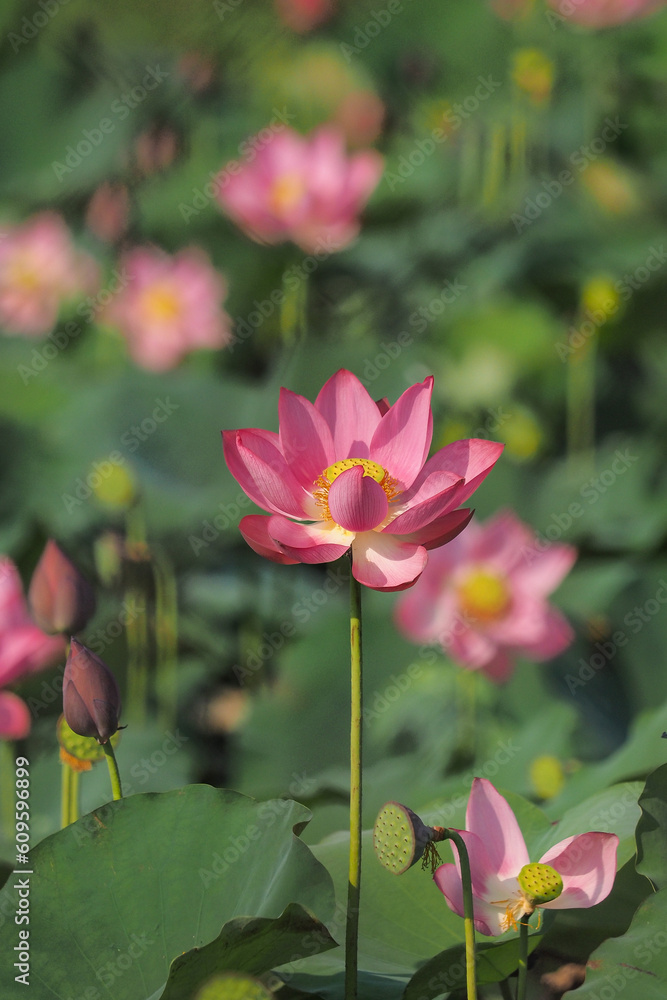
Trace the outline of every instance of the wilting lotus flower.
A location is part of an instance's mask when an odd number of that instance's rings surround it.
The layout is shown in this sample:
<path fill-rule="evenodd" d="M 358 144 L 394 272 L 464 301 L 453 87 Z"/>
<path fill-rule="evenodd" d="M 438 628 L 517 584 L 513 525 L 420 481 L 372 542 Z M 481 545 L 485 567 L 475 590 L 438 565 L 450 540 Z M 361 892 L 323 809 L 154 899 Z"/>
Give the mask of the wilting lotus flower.
<path fill-rule="evenodd" d="M 63 639 L 45 635 L 30 619 L 23 594 L 21 579 L 13 562 L 7 558 L 0 558 L 0 683 L 1 687 L 50 665 L 64 650 Z M 30 714 L 28 708 L 21 698 L 10 692 L 0 690 L 0 738 L 17 739 L 25 737 L 30 729 Z"/>
<path fill-rule="evenodd" d="M 49 333 L 56 323 L 61 306 L 68 300 L 95 290 L 99 280 L 98 268 L 92 258 L 76 250 L 64 221 L 56 212 L 44 212 L 34 216 L 21 225 L 0 227 L 0 325 L 7 333 L 35 336 Z"/>
<path fill-rule="evenodd" d="M 549 849 L 538 862 L 531 863 L 523 836 L 510 806 L 487 779 L 474 778 L 466 813 L 466 831 L 459 831 L 468 851 L 471 871 L 475 928 L 482 934 L 496 936 L 516 926 L 522 917 L 531 915 L 537 907 L 548 909 L 588 908 L 604 900 L 612 889 L 616 871 L 616 854 L 619 841 L 615 834 L 592 832 L 566 838 Z M 456 863 L 440 865 L 433 876 L 453 913 L 464 916 L 460 864 L 457 849 L 453 844 Z"/>
<path fill-rule="evenodd" d="M 249 236 L 258 241 L 273 244 L 290 239 L 308 253 L 321 249 L 329 252 L 342 249 L 356 237 L 360 228 L 357 216 L 380 179 L 383 167 L 382 157 L 376 152 L 368 150 L 346 157 L 342 132 L 333 127 L 322 127 L 306 139 L 287 127 L 264 144 L 250 142 L 254 157 L 236 166 L 236 173 L 227 166 L 218 196 L 223 209 Z"/>
<path fill-rule="evenodd" d="M 120 693 L 114 676 L 101 658 L 73 638 L 63 677 L 63 710 L 66 722 L 72 730 L 80 736 L 95 737 L 102 745 L 119 729 L 118 720 L 121 710 Z"/>
<path fill-rule="evenodd" d="M 49 540 L 33 574 L 28 593 L 28 601 L 33 618 L 40 628 L 49 633 L 76 633 L 83 629 L 94 613 L 96 604 L 94 592 L 90 584 L 54 541 Z"/>
<path fill-rule="evenodd" d="M 172 257 L 152 247 L 139 247 L 129 252 L 121 262 L 121 272 L 127 276 L 127 283 L 101 316 L 102 320 L 118 327 L 127 341 L 130 354 L 139 365 L 152 371 L 162 371 L 175 367 L 187 353 L 200 348 L 220 349 L 232 340 L 230 319 L 221 304 L 226 295 L 226 283 L 221 274 L 214 269 L 205 253 L 197 248 L 186 248 Z"/>
<path fill-rule="evenodd" d="M 415 642 L 439 643 L 452 658 L 465 667 L 482 670 L 495 681 L 502 682 L 511 675 L 518 654 L 540 661 L 554 657 L 565 649 L 573 639 L 572 629 L 561 613 L 548 604 L 547 597 L 557 586 L 573 565 L 577 554 L 573 547 L 559 544 L 539 545 L 532 531 L 507 510 L 481 524 L 473 522 L 462 537 L 433 555 L 417 587 L 397 603 L 396 619 L 401 630 Z"/>
<path fill-rule="evenodd" d="M 408 388 L 391 408 L 385 400 L 377 404 L 350 371 L 340 370 L 325 383 L 314 404 L 283 387 L 279 403 L 280 433 L 251 428 L 222 432 L 226 464 L 249 497 L 272 516 L 248 515 L 240 523 L 241 533 L 254 551 L 279 563 L 320 563 L 332 561 L 352 549 L 352 572 L 358 582 L 377 590 L 401 590 L 412 585 L 426 567 L 428 550 L 442 545 L 463 530 L 472 512 L 454 509 L 472 495 L 498 459 L 503 445 L 475 438 L 450 444 L 426 461 L 432 437 L 431 397 L 433 377 Z"/>
<path fill-rule="evenodd" d="M 619 25 L 635 19 L 644 17 L 665 6 L 665 0 L 548 0 L 550 7 L 565 19 L 586 27 L 595 28 L 601 28 Z"/>

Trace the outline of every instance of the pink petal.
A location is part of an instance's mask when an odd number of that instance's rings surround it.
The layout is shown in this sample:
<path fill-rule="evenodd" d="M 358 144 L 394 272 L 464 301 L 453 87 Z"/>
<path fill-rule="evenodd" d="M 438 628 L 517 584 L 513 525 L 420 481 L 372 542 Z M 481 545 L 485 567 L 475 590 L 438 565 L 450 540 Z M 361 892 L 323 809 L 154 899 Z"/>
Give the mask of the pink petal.
<path fill-rule="evenodd" d="M 481 668 L 482 672 L 493 681 L 498 684 L 506 682 L 512 674 L 515 666 L 515 661 L 507 651 L 500 649 L 493 658 Z"/>
<path fill-rule="evenodd" d="M 433 877 L 436 884 L 443 894 L 450 909 L 459 916 L 464 917 L 462 884 L 461 877 L 454 864 L 443 864 L 437 868 Z M 501 926 L 502 911 L 474 895 L 473 902 L 474 924 L 477 931 L 488 936 L 497 936 L 504 932 Z"/>
<path fill-rule="evenodd" d="M 451 512 L 434 520 L 420 529 L 401 537 L 405 541 L 411 541 L 421 545 L 429 551 L 439 548 L 452 540 L 466 528 L 474 514 L 474 510 L 463 508 Z"/>
<path fill-rule="evenodd" d="M 485 668 L 494 658 L 498 652 L 498 648 L 489 635 L 478 631 L 471 627 L 467 618 L 458 610 L 456 617 L 457 628 L 452 630 L 447 639 L 446 649 L 453 659 L 472 669 Z"/>
<path fill-rule="evenodd" d="M 342 368 L 324 384 L 315 402 L 315 406 L 325 419 L 332 433 L 336 460 L 348 458 L 368 458 L 370 442 L 382 416 L 367 391 L 354 374 Z"/>
<path fill-rule="evenodd" d="M 443 645 L 452 628 L 456 627 L 457 602 L 453 594 L 444 592 L 436 599 L 427 582 L 428 567 L 420 579 L 419 584 L 406 593 L 395 606 L 394 619 L 400 630 L 412 641 L 429 644 L 439 643 Z"/>
<path fill-rule="evenodd" d="M 288 556 L 300 562 L 313 564 L 333 561 L 349 550 L 352 539 L 352 535 L 336 525 L 312 524 L 295 523 L 279 515 L 270 518 L 269 533 L 271 537 Z"/>
<path fill-rule="evenodd" d="M 222 433 L 226 460 L 231 471 L 248 496 L 266 510 L 299 518 L 305 518 L 305 504 L 312 498 L 296 480 L 280 452 L 266 436 L 252 429 Z"/>
<path fill-rule="evenodd" d="M 619 839 L 615 834 L 599 832 L 590 832 L 565 839 L 548 850 L 540 861 L 553 867 L 562 877 L 564 886 L 562 894 L 555 900 L 543 905 L 547 908 L 558 909 L 593 906 L 606 898 L 612 889 L 616 872 L 617 850 Z"/>
<path fill-rule="evenodd" d="M 238 528 L 250 547 L 258 554 L 275 562 L 283 564 L 296 564 L 299 560 L 286 556 L 268 534 L 268 527 L 270 518 L 264 515 L 249 515 L 242 518 Z"/>
<path fill-rule="evenodd" d="M 408 508 L 397 516 L 386 526 L 385 531 L 392 534 L 407 534 L 425 527 L 448 513 L 457 505 L 459 489 L 464 480 L 452 478 L 450 473 L 437 473 L 412 497 L 407 500 Z M 435 489 L 439 480 L 440 490 L 429 495 L 429 488 Z M 403 494 L 401 501 L 405 498 Z"/>
<path fill-rule="evenodd" d="M 0 739 L 10 740 L 21 739 L 28 735 L 31 725 L 31 717 L 27 706 L 24 701 L 12 692 L 2 691 L 0 695 Z"/>
<path fill-rule="evenodd" d="M 382 590 L 394 590 L 405 589 L 413 584 L 423 571 L 428 557 L 425 549 L 415 544 L 399 541 L 393 537 L 377 531 L 369 531 L 356 535 L 352 546 L 353 558 L 352 572 L 355 578 L 361 583 L 373 589 Z"/>
<path fill-rule="evenodd" d="M 514 571 L 521 580 L 522 584 L 535 593 L 546 596 L 556 589 L 575 563 L 578 555 L 577 549 L 568 545 L 550 545 L 541 551 L 536 546 L 524 553 L 524 562 L 518 566 Z"/>
<path fill-rule="evenodd" d="M 404 489 L 411 486 L 422 468 L 431 443 L 432 431 L 432 418 L 430 404 L 434 377 L 430 376 L 422 383 L 414 385 L 407 389 L 383 417 L 372 439 L 369 457 L 384 467 L 399 483 Z"/>
<path fill-rule="evenodd" d="M 387 516 L 388 506 L 387 496 L 382 487 L 372 477 L 365 475 L 362 466 L 356 466 L 338 475 L 329 489 L 328 498 L 329 509 L 334 522 L 349 531 L 358 532 L 369 531 L 378 526 Z"/>
<path fill-rule="evenodd" d="M 516 888 L 516 882 L 514 878 L 509 879 L 509 886 L 500 879 L 489 856 L 486 840 L 469 831 L 457 831 L 466 845 L 470 864 L 473 898 L 473 906 L 476 926 L 482 933 L 493 935 L 502 933 L 501 920 L 505 910 L 504 903 Z M 455 876 L 461 887 L 461 870 L 459 853 L 456 844 L 450 841 L 455 861 L 453 866 L 445 865 L 443 873 L 439 867 L 433 879 L 449 901 L 451 894 L 454 912 L 462 914 L 462 890 L 457 890 Z"/>
<path fill-rule="evenodd" d="M 526 656 L 540 661 L 547 660 L 558 655 L 571 645 L 574 639 L 574 633 L 569 623 L 557 609 L 547 606 L 542 621 L 543 630 L 541 636 L 523 646 L 523 650 Z"/>
<path fill-rule="evenodd" d="M 331 432 L 325 419 L 308 399 L 281 387 L 279 402 L 279 418 L 281 450 L 290 469 L 298 480 L 306 489 L 310 489 L 321 473 L 340 457 L 335 451 Z"/>
<path fill-rule="evenodd" d="M 492 869 L 500 880 L 516 876 L 524 865 L 530 862 L 525 842 L 517 821 L 508 803 L 487 779 L 474 778 L 466 813 L 466 828 L 483 839 Z"/>
<path fill-rule="evenodd" d="M 430 458 L 424 467 L 423 474 L 425 476 L 437 470 L 449 470 L 464 478 L 466 483 L 457 503 L 465 502 L 485 478 L 500 456 L 504 448 L 503 444 L 482 439 L 466 439 L 447 445 Z"/>

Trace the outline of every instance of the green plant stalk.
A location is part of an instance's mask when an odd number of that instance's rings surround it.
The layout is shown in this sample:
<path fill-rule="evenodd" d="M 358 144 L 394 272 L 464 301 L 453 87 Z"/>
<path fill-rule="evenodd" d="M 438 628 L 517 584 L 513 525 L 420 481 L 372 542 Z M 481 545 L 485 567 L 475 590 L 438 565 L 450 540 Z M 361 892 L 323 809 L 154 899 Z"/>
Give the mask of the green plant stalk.
<path fill-rule="evenodd" d="M 477 1000 L 474 917 L 471 873 L 469 858 L 465 843 L 457 832 L 447 829 L 445 833 L 447 838 L 452 840 L 457 848 L 461 870 L 464 916 L 464 928 L 466 959 L 466 974 L 467 1000 Z"/>
<path fill-rule="evenodd" d="M 154 552 L 152 565 L 155 589 L 155 623 L 156 673 L 159 721 L 166 728 L 174 724 L 176 716 L 177 684 L 178 612 L 176 579 L 170 562 L 161 552 Z"/>
<path fill-rule="evenodd" d="M 109 739 L 102 746 L 105 753 L 111 781 L 113 799 L 118 800 L 122 798 L 122 792 L 120 775 L 114 751 Z"/>
<path fill-rule="evenodd" d="M 592 473 L 594 471 L 595 423 L 595 395 L 596 349 L 597 331 L 593 336 L 573 353 L 568 356 L 567 363 L 567 446 L 569 459 L 573 461 L 583 456 L 588 460 Z M 581 314 L 578 318 L 578 324 L 583 320 Z"/>
<path fill-rule="evenodd" d="M 143 725 L 146 719 L 148 694 L 148 631 L 145 613 L 137 610 L 136 614 L 131 613 L 127 616 L 126 633 L 128 652 L 128 713 L 133 721 Z M 132 577 L 125 594 L 126 606 L 131 610 L 140 608 L 145 597 L 144 589 L 137 579 L 138 573 L 136 554 L 148 550 L 145 524 L 142 509 L 137 503 L 126 512 L 126 544 L 129 551 L 135 555 L 129 569 Z"/>
<path fill-rule="evenodd" d="M 0 812 L 2 828 L 7 839 L 12 840 L 15 833 L 14 819 L 15 815 L 15 764 L 14 745 L 13 741 L 0 739 Z"/>
<path fill-rule="evenodd" d="M 528 917 L 525 921 L 521 920 L 519 924 L 519 959 L 518 974 L 517 995 L 516 1000 L 525 1000 L 526 996 L 527 982 L 528 935 Z"/>
<path fill-rule="evenodd" d="M 69 824 L 73 823 L 77 821 L 79 817 L 79 788 L 81 771 L 72 771 L 70 782 L 70 794 L 69 817 Z"/>
<path fill-rule="evenodd" d="M 350 839 L 348 893 L 345 950 L 345 1000 L 357 1000 L 357 986 L 358 936 L 361 865 L 362 756 L 362 641 L 361 586 L 354 577 L 350 567 L 350 630 L 351 652 L 351 729 L 350 752 L 351 765 L 350 796 Z"/>
<path fill-rule="evenodd" d="M 65 829 L 70 823 L 70 805 L 71 781 L 72 771 L 68 764 L 62 764 L 61 785 L 61 829 Z"/>

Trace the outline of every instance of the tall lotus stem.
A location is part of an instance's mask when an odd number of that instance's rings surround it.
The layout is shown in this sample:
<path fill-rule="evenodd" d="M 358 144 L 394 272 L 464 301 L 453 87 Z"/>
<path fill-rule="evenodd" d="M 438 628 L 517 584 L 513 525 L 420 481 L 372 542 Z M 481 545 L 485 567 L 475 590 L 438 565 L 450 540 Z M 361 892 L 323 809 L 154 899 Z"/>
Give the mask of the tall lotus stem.
<path fill-rule="evenodd" d="M 350 752 L 351 763 L 350 792 L 350 835 L 348 897 L 345 949 L 345 1000 L 357 1000 L 357 965 L 361 862 L 362 755 L 362 636 L 361 613 L 361 586 L 350 572 L 350 630 L 351 652 L 351 729 Z"/>

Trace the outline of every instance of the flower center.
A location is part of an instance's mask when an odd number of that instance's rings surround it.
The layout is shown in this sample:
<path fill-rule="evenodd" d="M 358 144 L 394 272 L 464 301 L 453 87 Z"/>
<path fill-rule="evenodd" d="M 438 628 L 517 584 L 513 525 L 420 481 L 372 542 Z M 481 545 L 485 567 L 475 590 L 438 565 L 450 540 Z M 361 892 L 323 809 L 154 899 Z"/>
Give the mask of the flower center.
<path fill-rule="evenodd" d="M 315 481 L 313 495 L 315 502 L 320 509 L 322 518 L 327 521 L 333 521 L 349 530 L 357 531 L 366 530 L 379 526 L 387 516 L 387 504 L 398 495 L 397 483 L 382 466 L 368 459 L 348 458 L 334 463 L 322 472 Z M 362 480 L 369 479 L 378 486 L 367 485 L 357 497 L 344 496 L 344 491 L 334 487 L 330 500 L 330 493 L 333 485 L 341 474 L 358 466 L 363 469 Z"/>
<path fill-rule="evenodd" d="M 482 569 L 473 569 L 457 587 L 461 608 L 470 618 L 484 622 L 496 621 L 503 618 L 510 603 L 510 594 L 505 580 L 500 576 Z"/>
<path fill-rule="evenodd" d="M 180 315 L 181 307 L 178 297 L 169 289 L 163 286 L 155 286 L 146 292 L 144 298 L 144 304 L 150 319 L 157 322 L 161 322 L 174 320 Z"/>
<path fill-rule="evenodd" d="M 299 174 L 289 173 L 278 177 L 273 183 L 270 190 L 269 202 L 272 209 L 278 216 L 290 213 L 297 206 L 304 196 L 306 188 L 303 178 Z"/>
<path fill-rule="evenodd" d="M 9 270 L 10 276 L 8 284 L 17 288 L 24 292 L 35 292 L 40 287 L 40 277 L 33 263 L 27 254 L 20 257 L 13 262 Z"/>
<path fill-rule="evenodd" d="M 523 866 L 517 878 L 519 884 L 526 897 L 536 905 L 547 903 L 559 897 L 563 890 L 563 881 L 559 873 L 549 865 L 541 863 L 534 863 Z"/>

